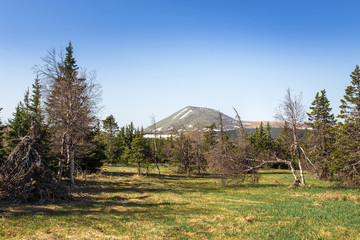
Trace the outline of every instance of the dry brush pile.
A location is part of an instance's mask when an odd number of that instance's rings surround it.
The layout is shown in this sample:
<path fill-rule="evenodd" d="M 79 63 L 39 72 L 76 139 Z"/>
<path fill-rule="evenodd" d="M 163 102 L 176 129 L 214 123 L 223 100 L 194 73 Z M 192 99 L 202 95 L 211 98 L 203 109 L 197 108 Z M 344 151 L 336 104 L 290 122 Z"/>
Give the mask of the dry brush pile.
<path fill-rule="evenodd" d="M 42 162 L 35 139 L 31 134 L 21 138 L 19 142 L 8 158 L 2 165 L 0 169 L 0 199 L 8 200 L 14 203 L 29 202 L 34 202 L 40 204 L 58 201 L 71 200 L 72 198 L 68 188 L 62 184 L 58 184 L 53 177 L 52 173 L 48 167 Z"/>

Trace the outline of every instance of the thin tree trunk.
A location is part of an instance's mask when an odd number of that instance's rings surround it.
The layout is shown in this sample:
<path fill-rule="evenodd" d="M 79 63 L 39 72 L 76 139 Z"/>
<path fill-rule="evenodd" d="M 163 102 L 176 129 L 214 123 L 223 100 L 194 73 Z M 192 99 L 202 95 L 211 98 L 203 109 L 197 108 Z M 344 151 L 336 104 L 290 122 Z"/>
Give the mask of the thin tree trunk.
<path fill-rule="evenodd" d="M 65 145 L 66 137 L 66 133 L 64 133 L 62 138 L 61 147 L 61 152 L 59 162 L 58 177 L 57 182 L 60 183 L 61 181 L 61 179 L 63 171 L 63 165 L 65 157 Z"/>
<path fill-rule="evenodd" d="M 140 177 L 141 174 L 140 161 L 138 161 L 138 174 Z"/>
<path fill-rule="evenodd" d="M 70 144 L 69 142 L 70 148 L 70 152 L 69 150 L 70 156 L 70 173 L 69 171 L 71 183 L 72 187 L 75 187 L 75 182 L 74 177 L 75 167 L 74 150 L 74 146 L 71 138 L 70 140 Z"/>
<path fill-rule="evenodd" d="M 298 161 L 299 171 L 300 175 L 301 185 L 305 185 L 305 178 L 303 172 L 301 161 L 299 158 Z"/>
<path fill-rule="evenodd" d="M 154 139 L 154 160 L 156 167 L 158 171 L 158 175 L 160 178 L 161 172 L 160 174 L 160 169 L 158 165 L 157 156 L 157 149 L 156 136 Z"/>

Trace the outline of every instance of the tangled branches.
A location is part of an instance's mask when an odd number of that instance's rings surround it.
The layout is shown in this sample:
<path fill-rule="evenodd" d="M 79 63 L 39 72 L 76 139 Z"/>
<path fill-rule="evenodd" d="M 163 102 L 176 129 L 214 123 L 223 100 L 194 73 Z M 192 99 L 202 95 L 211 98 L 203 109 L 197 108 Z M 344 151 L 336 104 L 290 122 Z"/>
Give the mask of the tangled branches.
<path fill-rule="evenodd" d="M 73 198 L 69 193 L 69 189 L 62 185 L 56 183 L 50 170 L 41 162 L 41 158 L 37 150 L 37 146 L 33 137 L 29 136 L 24 136 L 9 156 L 7 160 L 2 165 L 0 169 L 0 199 L 7 199 L 14 203 L 25 202 L 34 202 L 41 204 L 51 202 L 58 200 L 70 200 Z"/>

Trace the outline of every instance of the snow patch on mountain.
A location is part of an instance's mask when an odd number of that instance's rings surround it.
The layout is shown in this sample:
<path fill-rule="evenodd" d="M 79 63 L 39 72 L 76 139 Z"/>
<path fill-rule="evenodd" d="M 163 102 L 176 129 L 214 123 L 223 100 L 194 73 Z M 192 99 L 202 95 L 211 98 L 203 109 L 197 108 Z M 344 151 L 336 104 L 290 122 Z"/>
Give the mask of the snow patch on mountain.
<path fill-rule="evenodd" d="M 185 118 L 188 114 L 192 112 L 193 110 L 190 109 L 190 110 L 181 117 L 179 118 L 181 119 Z"/>
<path fill-rule="evenodd" d="M 175 116 L 171 119 L 174 120 L 184 112 L 187 110 L 187 107 L 185 108 L 181 111 Z"/>

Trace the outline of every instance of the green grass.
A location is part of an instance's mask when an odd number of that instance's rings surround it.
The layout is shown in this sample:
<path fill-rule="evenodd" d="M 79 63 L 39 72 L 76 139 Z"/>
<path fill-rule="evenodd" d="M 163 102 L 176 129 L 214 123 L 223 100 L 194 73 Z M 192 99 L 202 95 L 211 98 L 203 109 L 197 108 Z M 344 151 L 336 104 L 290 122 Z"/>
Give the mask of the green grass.
<path fill-rule="evenodd" d="M 78 187 L 74 194 L 77 200 L 69 203 L 40 206 L 32 205 L 12 206 L 0 201 L 0 239 L 7 239 L 202 239 L 360 239 L 360 191 L 336 187 L 333 183 L 325 182 L 308 177 L 307 187 L 289 188 L 293 180 L 287 170 L 264 170 L 259 184 L 250 184 L 222 186 L 219 180 L 206 177 L 189 177 L 172 173 L 169 169 L 161 169 L 164 174 L 159 180 L 154 169 L 149 177 L 135 176 L 136 168 L 105 166 L 101 174 L 88 176 L 78 181 Z"/>

